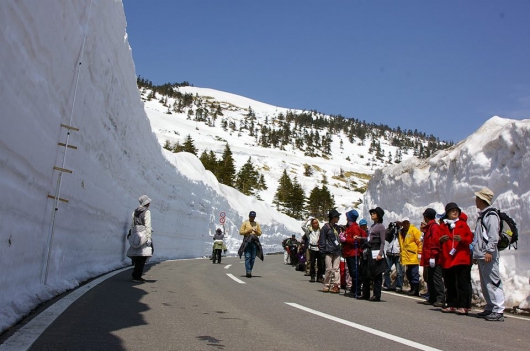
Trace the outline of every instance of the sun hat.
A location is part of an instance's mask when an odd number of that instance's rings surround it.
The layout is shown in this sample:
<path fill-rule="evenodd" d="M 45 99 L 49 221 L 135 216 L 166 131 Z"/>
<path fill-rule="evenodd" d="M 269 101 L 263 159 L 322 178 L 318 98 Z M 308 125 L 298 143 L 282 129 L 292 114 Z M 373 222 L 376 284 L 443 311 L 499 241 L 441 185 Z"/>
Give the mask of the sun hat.
<path fill-rule="evenodd" d="M 436 218 L 436 212 L 435 210 L 431 208 L 428 208 L 424 211 L 423 216 L 431 220 Z"/>
<path fill-rule="evenodd" d="M 485 187 L 478 192 L 475 192 L 476 197 L 477 197 L 483 200 L 489 204 L 490 206 L 492 203 L 492 202 L 494 194 L 489 188 Z"/>

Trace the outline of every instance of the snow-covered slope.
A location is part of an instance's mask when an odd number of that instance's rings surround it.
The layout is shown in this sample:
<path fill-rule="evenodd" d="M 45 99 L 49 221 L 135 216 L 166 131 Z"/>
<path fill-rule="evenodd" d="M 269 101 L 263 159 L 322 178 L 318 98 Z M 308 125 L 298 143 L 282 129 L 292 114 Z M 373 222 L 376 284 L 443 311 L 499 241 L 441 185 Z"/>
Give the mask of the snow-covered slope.
<path fill-rule="evenodd" d="M 436 209 L 438 213 L 443 213 L 445 204 L 455 201 L 469 217 L 469 225 L 473 230 L 477 217 L 474 192 L 485 186 L 493 190 L 495 196 L 493 205 L 510 214 L 518 224 L 519 232 L 519 250 L 506 250 L 501 253 L 501 262 L 503 266 L 503 280 L 507 294 L 507 305 L 512 306 L 530 307 L 530 286 L 528 280 L 530 273 L 530 231 L 527 224 L 530 220 L 530 119 L 519 121 L 493 117 L 476 132 L 450 149 L 440 151 L 428 160 L 409 159 L 401 164 L 377 170 L 370 181 L 365 198 L 364 214 L 367 215 L 367 210 L 379 205 L 386 210 L 385 222 L 399 219 L 408 216 L 417 226 L 421 221 L 423 212 L 428 206 Z M 474 271 L 475 291 L 478 295 L 477 275 Z"/>
<path fill-rule="evenodd" d="M 47 1 L 0 1 L 0 71 L 0 103 L 2 107 L 0 135 L 0 188 L 2 196 L 0 203 L 0 259 L 2 270 L 0 279 L 0 333 L 41 303 L 87 279 L 127 264 L 125 239 L 132 211 L 138 204 L 138 196 L 147 194 L 151 197 L 156 259 L 202 256 L 211 250 L 211 238 L 221 211 L 226 212 L 228 243 L 231 252 L 236 251 L 239 241 L 238 228 L 250 210 L 255 210 L 264 231 L 263 242 L 266 250 L 278 250 L 281 237 L 299 232 L 299 223 L 273 210 L 261 202 L 219 184 L 210 172 L 206 172 L 197 158 L 189 154 L 172 154 L 162 150 L 147 118 L 136 84 L 136 74 L 125 30 L 126 24 L 122 2 L 101 0 L 69 2 L 51 0 Z M 73 171 L 60 176 L 53 166 Z M 51 199 L 48 195 L 66 199 L 68 203 Z M 65 148 L 57 143 L 65 143 L 78 149 Z M 60 124 L 76 127 L 78 131 L 65 128 Z"/>

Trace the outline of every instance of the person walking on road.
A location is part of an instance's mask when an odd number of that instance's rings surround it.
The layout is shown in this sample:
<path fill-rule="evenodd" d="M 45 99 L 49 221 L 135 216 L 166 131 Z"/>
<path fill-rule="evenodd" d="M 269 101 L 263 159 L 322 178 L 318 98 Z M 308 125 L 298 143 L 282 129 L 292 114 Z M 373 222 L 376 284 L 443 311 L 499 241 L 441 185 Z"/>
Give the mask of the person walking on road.
<path fill-rule="evenodd" d="M 499 239 L 499 235 L 500 219 L 492 206 L 492 202 L 494 194 L 489 188 L 484 188 L 475 193 L 476 197 L 476 206 L 479 210 L 479 216 L 477 220 L 474 233 L 473 250 L 473 262 L 478 264 L 482 293 L 486 301 L 486 305 L 483 312 L 477 314 L 476 316 L 480 318 L 484 318 L 488 321 L 504 321 L 503 312 L 505 308 L 505 296 L 499 270 L 499 252 L 497 246 Z"/>
<path fill-rule="evenodd" d="M 134 262 L 134 268 L 132 274 L 132 280 L 135 282 L 143 282 L 146 280 L 142 276 L 147 259 L 153 255 L 152 235 L 151 216 L 149 209 L 149 207 L 151 200 L 147 195 L 143 195 L 139 197 L 140 206 L 132 213 L 132 222 L 128 238 L 130 246 L 127 252 L 127 256 L 131 258 Z"/>
<path fill-rule="evenodd" d="M 256 256 L 263 260 L 263 254 L 259 237 L 262 233 L 260 225 L 255 221 L 256 213 L 255 211 L 250 211 L 249 216 L 249 220 L 244 222 L 243 223 L 240 229 L 240 235 L 244 236 L 243 242 L 238 252 L 240 257 L 241 257 L 244 252 L 245 257 L 245 261 L 246 277 L 251 279 L 252 275 L 252 271 L 254 264 Z"/>
<path fill-rule="evenodd" d="M 221 262 L 221 256 L 223 248 L 224 240 L 223 242 L 224 236 L 223 232 L 221 228 L 217 228 L 213 238 L 214 242 L 213 249 L 213 264 L 217 263 L 220 264 Z"/>
<path fill-rule="evenodd" d="M 334 209 L 329 211 L 328 217 L 329 221 L 321 229 L 319 240 L 319 251 L 325 255 L 325 271 L 323 292 L 340 293 L 340 259 L 341 249 L 339 241 L 339 237 L 340 229 L 337 224 L 340 217 L 340 213 Z"/>

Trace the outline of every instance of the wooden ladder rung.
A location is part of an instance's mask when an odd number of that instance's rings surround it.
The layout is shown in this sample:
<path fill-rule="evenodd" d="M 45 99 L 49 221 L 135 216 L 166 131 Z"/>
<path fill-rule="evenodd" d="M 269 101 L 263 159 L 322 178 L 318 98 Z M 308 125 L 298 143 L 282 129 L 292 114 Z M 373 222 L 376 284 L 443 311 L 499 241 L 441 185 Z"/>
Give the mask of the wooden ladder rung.
<path fill-rule="evenodd" d="M 65 128 L 70 130 L 79 131 L 79 128 L 78 128 L 71 126 L 63 124 L 61 124 L 61 127 Z"/>
<path fill-rule="evenodd" d="M 78 146 L 68 145 L 64 143 L 59 142 L 58 145 L 60 146 L 67 147 L 73 149 L 75 149 L 76 151 L 77 147 Z"/>
<path fill-rule="evenodd" d="M 73 173 L 73 171 L 67 169 L 54 166 L 53 169 L 61 172 L 69 173 Z"/>
<path fill-rule="evenodd" d="M 62 198 L 59 197 L 58 200 L 62 202 L 68 203 L 69 201 L 69 200 Z M 48 195 L 47 197 L 52 199 L 56 199 L 56 197 L 52 195 Z"/>

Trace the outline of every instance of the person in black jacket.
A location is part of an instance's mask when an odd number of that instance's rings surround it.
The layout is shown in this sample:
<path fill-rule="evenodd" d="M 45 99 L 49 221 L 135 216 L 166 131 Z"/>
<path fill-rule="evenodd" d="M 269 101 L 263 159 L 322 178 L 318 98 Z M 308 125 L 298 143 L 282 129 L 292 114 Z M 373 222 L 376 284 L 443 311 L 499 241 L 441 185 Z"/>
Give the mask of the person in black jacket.
<path fill-rule="evenodd" d="M 380 301 L 383 281 L 382 277 L 383 273 L 388 267 L 384 253 L 384 244 L 386 229 L 383 223 L 384 210 L 380 207 L 375 207 L 377 208 L 369 210 L 373 222 L 368 234 L 368 241 L 363 252 L 363 266 L 362 270 L 363 280 L 363 292 L 359 299 L 364 299 L 372 301 Z M 373 280 L 373 291 L 374 295 L 370 298 L 370 284 Z"/>
<path fill-rule="evenodd" d="M 336 209 L 329 211 L 328 217 L 330 221 L 324 225 L 321 230 L 319 240 L 319 252 L 325 255 L 325 272 L 323 292 L 340 293 L 340 260 L 341 248 L 339 242 L 340 229 L 337 224 L 340 218 L 340 214 Z"/>

